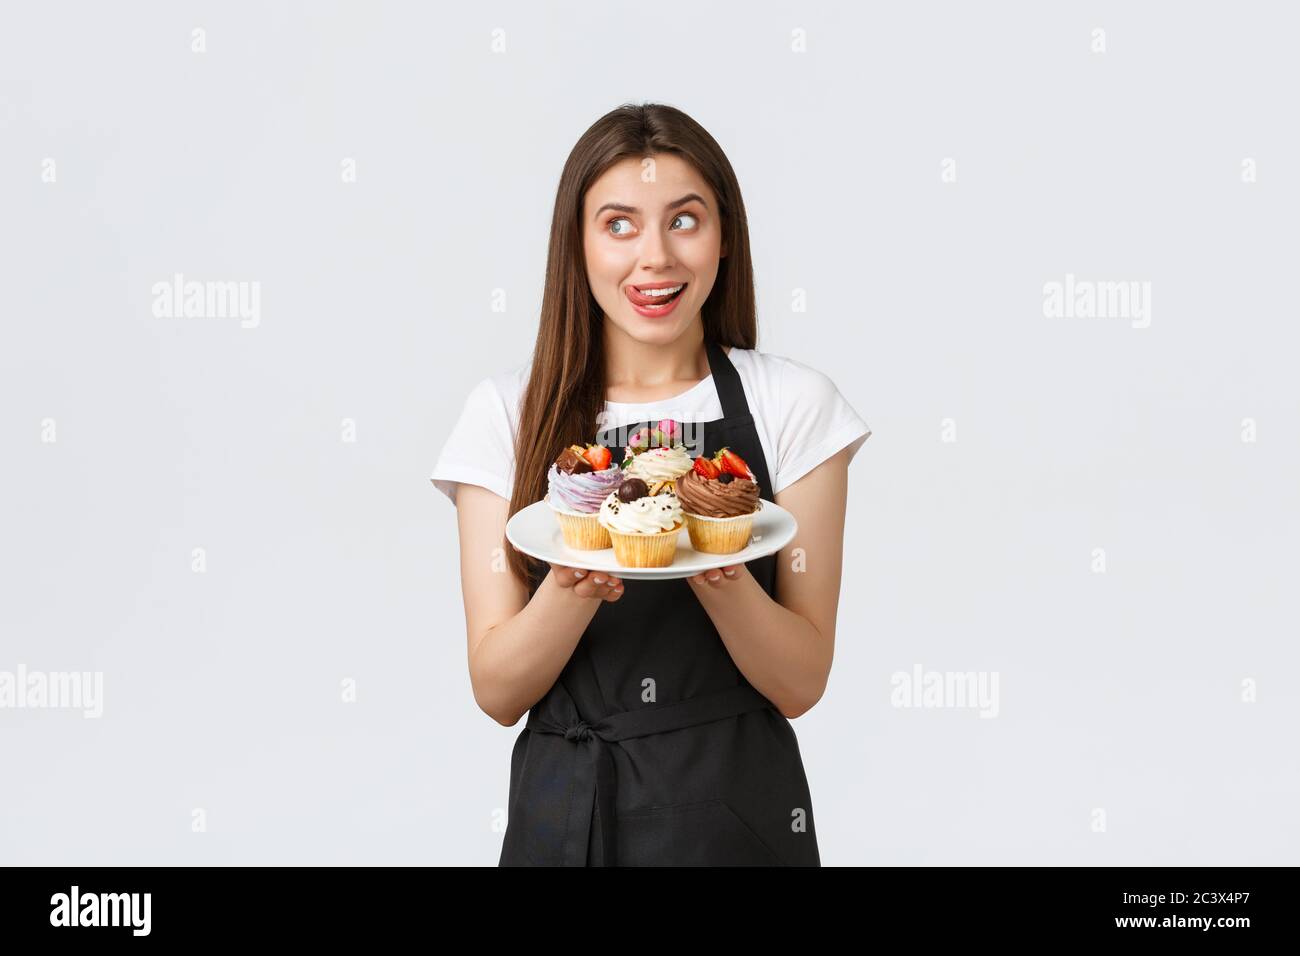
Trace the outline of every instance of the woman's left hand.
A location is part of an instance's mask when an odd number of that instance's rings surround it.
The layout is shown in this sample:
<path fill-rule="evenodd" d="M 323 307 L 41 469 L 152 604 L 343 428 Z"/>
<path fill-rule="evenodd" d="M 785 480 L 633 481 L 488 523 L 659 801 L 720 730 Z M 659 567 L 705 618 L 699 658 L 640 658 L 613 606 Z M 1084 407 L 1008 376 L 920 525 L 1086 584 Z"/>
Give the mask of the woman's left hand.
<path fill-rule="evenodd" d="M 743 563 L 720 568 L 716 568 L 688 576 L 686 580 L 690 583 L 692 587 L 701 588 L 706 587 L 714 589 L 722 589 L 738 580 L 744 569 Z"/>

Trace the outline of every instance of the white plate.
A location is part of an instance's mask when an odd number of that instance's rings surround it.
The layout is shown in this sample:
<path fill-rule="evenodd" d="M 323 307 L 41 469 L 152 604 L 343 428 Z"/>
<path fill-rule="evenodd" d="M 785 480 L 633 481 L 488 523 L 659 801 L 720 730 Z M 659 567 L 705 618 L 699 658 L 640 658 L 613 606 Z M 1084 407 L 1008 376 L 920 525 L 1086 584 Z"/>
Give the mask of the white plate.
<path fill-rule="evenodd" d="M 596 571 L 607 571 L 627 580 L 666 580 L 686 577 L 707 570 L 741 563 L 777 552 L 792 540 L 798 525 L 790 512 L 768 500 L 763 500 L 755 516 L 750 543 L 740 551 L 725 555 L 699 552 L 693 549 L 685 525 L 681 528 L 673 562 L 668 566 L 656 568 L 629 568 L 618 564 L 612 548 L 593 550 L 572 549 L 565 544 L 554 512 L 545 501 L 537 502 L 511 516 L 506 529 L 506 537 L 519 551 L 548 562 Z"/>

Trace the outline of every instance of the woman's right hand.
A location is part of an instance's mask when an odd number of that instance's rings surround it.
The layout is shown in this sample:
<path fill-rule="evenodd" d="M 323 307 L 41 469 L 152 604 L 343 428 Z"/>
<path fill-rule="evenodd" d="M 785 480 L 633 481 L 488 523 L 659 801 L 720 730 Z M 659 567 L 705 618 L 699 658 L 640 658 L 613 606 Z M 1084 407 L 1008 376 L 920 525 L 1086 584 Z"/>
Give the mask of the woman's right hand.
<path fill-rule="evenodd" d="M 577 596 L 615 602 L 622 596 L 624 590 L 622 581 L 616 576 L 604 571 L 593 571 L 552 563 L 551 568 L 556 582 L 561 588 L 572 589 Z"/>

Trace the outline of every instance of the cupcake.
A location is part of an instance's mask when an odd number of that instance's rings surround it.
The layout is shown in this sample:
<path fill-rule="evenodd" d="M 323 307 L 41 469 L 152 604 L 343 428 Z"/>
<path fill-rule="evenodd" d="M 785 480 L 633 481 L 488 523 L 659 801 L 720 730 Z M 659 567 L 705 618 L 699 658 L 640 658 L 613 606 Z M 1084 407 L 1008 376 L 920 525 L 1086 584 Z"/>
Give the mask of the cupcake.
<path fill-rule="evenodd" d="M 678 423 L 665 418 L 654 429 L 642 428 L 632 438 L 626 449 L 626 455 L 622 465 L 625 478 L 634 477 L 644 480 L 651 496 L 666 491 L 675 491 L 675 482 L 691 470 L 692 462 L 690 455 L 678 439 Z"/>
<path fill-rule="evenodd" d="M 680 503 L 675 493 L 666 491 L 651 495 L 644 479 L 633 477 L 623 479 L 617 491 L 609 494 L 600 506 L 598 521 L 608 531 L 617 561 L 622 566 L 636 568 L 669 566 L 673 560 L 683 519 Z"/>
<path fill-rule="evenodd" d="M 623 478 L 621 466 L 612 462 L 611 449 L 601 445 L 575 445 L 564 449 L 548 471 L 548 492 L 544 498 L 556 516 L 565 544 L 579 550 L 605 549 L 611 546 L 609 533 L 599 522 L 598 513 L 602 503 L 609 494 L 618 488 Z"/>
<path fill-rule="evenodd" d="M 696 551 L 720 554 L 730 554 L 742 550 L 749 543 L 754 516 L 761 506 L 760 488 L 752 472 L 740 456 L 724 447 L 712 458 L 699 457 L 694 460 L 691 471 L 676 483 L 676 493 L 680 501 L 692 546 Z"/>

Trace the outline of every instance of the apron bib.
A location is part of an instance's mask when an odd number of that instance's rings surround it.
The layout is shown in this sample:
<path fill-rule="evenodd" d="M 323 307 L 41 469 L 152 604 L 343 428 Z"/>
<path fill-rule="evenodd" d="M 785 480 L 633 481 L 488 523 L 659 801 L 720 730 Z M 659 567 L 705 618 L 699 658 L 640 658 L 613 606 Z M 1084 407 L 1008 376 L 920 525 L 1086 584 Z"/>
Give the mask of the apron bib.
<path fill-rule="evenodd" d="M 684 578 L 665 581 L 626 581 L 623 596 L 614 604 L 602 602 L 554 686 L 531 709 L 512 751 L 506 828 L 499 866 L 793 865 L 820 866 L 809 788 L 792 724 L 739 672 L 707 613 Z M 762 497 L 770 500 L 770 475 L 738 373 L 721 347 L 709 341 L 705 348 L 723 410 L 721 420 L 683 425 L 685 434 L 699 437 L 694 453 L 711 456 L 724 445 L 736 451 L 756 474 Z M 748 570 L 770 596 L 775 591 L 776 555 L 746 562 Z M 597 441 L 619 449 L 618 428 L 599 434 Z M 534 587 L 550 571 L 546 566 L 534 578 Z"/>

